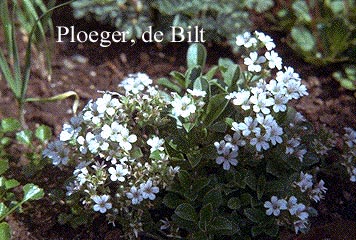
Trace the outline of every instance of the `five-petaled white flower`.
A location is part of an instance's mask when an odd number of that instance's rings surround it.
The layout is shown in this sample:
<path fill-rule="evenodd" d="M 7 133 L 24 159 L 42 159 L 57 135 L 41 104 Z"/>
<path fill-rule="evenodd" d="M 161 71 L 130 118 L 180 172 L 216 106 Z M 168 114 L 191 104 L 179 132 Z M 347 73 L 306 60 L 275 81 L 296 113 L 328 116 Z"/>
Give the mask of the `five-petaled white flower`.
<path fill-rule="evenodd" d="M 159 188 L 155 186 L 153 186 L 153 184 L 152 180 L 149 179 L 146 183 L 142 183 L 140 184 L 140 188 L 142 195 L 143 199 L 147 199 L 154 200 L 156 198 L 155 193 L 156 195 L 159 191 Z"/>
<path fill-rule="evenodd" d="M 263 56 L 258 56 L 258 53 L 256 52 L 251 52 L 249 55 L 249 57 L 246 57 L 244 60 L 244 64 L 248 66 L 248 70 L 252 72 L 260 72 L 262 69 L 263 68 L 259 65 L 266 61 L 266 58 Z"/>
<path fill-rule="evenodd" d="M 164 139 L 160 139 L 159 137 L 155 136 L 153 136 L 153 137 L 148 140 L 147 139 L 147 144 L 151 147 L 150 150 L 151 153 L 157 150 L 159 151 L 163 151 L 164 149 L 164 147 L 162 146 L 164 143 Z"/>
<path fill-rule="evenodd" d="M 271 215 L 278 216 L 280 215 L 280 211 L 282 210 L 286 210 L 287 208 L 287 201 L 283 199 L 279 199 L 275 196 L 272 196 L 271 199 L 271 201 L 267 201 L 264 203 L 264 207 L 267 208 L 266 213 L 267 215 Z"/>
<path fill-rule="evenodd" d="M 108 210 L 112 208 L 112 204 L 109 202 L 108 201 L 110 197 L 108 196 L 110 195 L 104 195 L 100 196 L 96 195 L 92 197 L 92 199 L 95 203 L 93 207 L 94 211 L 99 211 L 100 213 L 104 213 Z"/>
<path fill-rule="evenodd" d="M 274 69 L 272 68 L 277 68 L 279 71 L 282 67 L 282 60 L 275 51 L 272 50 L 271 52 L 267 52 L 266 51 L 265 56 L 268 61 L 268 64 L 269 68 Z"/>
<path fill-rule="evenodd" d="M 114 169 L 114 167 L 110 167 L 108 170 L 109 173 L 111 174 L 110 179 L 113 181 L 118 181 L 123 182 L 125 181 L 125 177 L 129 172 L 129 170 L 125 168 L 123 168 L 123 166 L 119 164 L 118 163 Z"/>
<path fill-rule="evenodd" d="M 169 104 L 171 104 L 173 108 L 172 110 L 172 114 L 177 117 L 182 116 L 180 117 L 186 118 L 188 117 L 196 111 L 196 107 L 192 99 L 185 95 L 182 98 L 177 95 L 175 95 L 173 101 Z"/>
<path fill-rule="evenodd" d="M 236 151 L 231 151 L 230 148 L 225 148 L 223 154 L 223 156 L 220 156 L 216 158 L 216 163 L 220 165 L 221 164 L 223 164 L 223 168 L 224 170 L 228 170 L 230 169 L 230 165 L 236 166 L 238 163 L 237 159 L 236 158 L 238 154 L 238 152 Z"/>
<path fill-rule="evenodd" d="M 132 186 L 129 192 L 126 193 L 127 198 L 131 199 L 132 204 L 136 205 L 140 203 L 143 200 L 142 191 L 141 189 L 138 189 L 134 186 Z"/>

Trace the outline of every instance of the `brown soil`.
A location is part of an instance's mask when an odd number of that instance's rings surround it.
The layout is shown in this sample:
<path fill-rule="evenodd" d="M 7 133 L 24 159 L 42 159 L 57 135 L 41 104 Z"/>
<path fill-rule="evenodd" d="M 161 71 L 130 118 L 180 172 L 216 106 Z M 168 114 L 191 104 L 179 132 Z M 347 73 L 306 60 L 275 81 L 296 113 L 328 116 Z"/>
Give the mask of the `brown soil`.
<path fill-rule="evenodd" d="M 53 63 L 53 74 L 52 81 L 47 80 L 42 70 L 43 66 L 38 56 L 34 56 L 33 68 L 27 97 L 48 97 L 68 91 L 73 90 L 77 92 L 81 99 L 81 108 L 88 100 L 99 96 L 96 90 L 106 90 L 115 91 L 120 81 L 130 73 L 144 72 L 154 79 L 166 76 L 173 70 L 181 71 L 185 69 L 185 56 L 188 44 L 171 44 L 164 46 L 139 42 L 133 47 L 123 43 L 107 48 L 101 48 L 96 44 L 75 44 L 67 43 L 57 43 Z M 294 67 L 301 75 L 309 91 L 310 95 L 295 103 L 295 107 L 317 126 L 325 125 L 338 133 L 342 133 L 344 127 L 356 127 L 356 100 L 352 92 L 342 89 L 330 76 L 331 71 L 325 72 L 321 69 L 317 69 L 305 63 L 286 47 L 282 39 L 277 50 L 284 60 L 284 65 Z M 95 219 L 95 223 L 91 229 L 73 229 L 66 225 L 62 226 L 57 223 L 57 216 L 66 206 L 55 200 L 48 195 L 55 188 L 60 186 L 54 184 L 64 182 L 65 177 L 51 166 L 47 166 L 41 176 L 34 177 L 34 181 L 46 190 L 46 197 L 29 207 L 26 215 L 15 214 L 8 218 L 14 232 L 14 239 L 50 239 L 54 240 L 75 239 L 120 239 L 120 230 L 107 225 L 100 219 Z M 356 200 L 356 186 L 350 183 L 347 176 L 332 175 L 325 177 L 327 182 L 334 183 L 327 186 L 329 190 L 324 201 L 318 206 L 321 215 L 315 220 L 317 228 L 311 232 L 317 237 L 304 239 L 320 239 L 337 236 L 339 232 L 343 232 L 341 227 L 343 222 L 355 224 Z M 57 136 L 61 130 L 62 124 L 72 116 L 72 98 L 61 102 L 47 103 L 30 103 L 26 105 L 26 119 L 30 127 L 40 123 L 50 126 Z M 2 79 L 0 86 L 0 118 L 16 116 L 17 106 L 10 91 Z M 219 57 L 229 57 L 237 60 L 228 47 L 214 45 L 208 47 L 208 65 L 216 64 Z M 68 26 L 73 24 L 70 14 L 55 16 L 56 24 Z M 322 238 L 314 231 L 323 231 L 331 226 L 325 225 L 337 220 L 339 224 L 334 225 L 335 231 Z M 94 26 L 81 21 L 75 21 L 76 28 L 96 30 Z M 285 233 L 283 239 L 294 239 L 293 235 Z M 275 40 L 280 35 L 272 34 Z"/>

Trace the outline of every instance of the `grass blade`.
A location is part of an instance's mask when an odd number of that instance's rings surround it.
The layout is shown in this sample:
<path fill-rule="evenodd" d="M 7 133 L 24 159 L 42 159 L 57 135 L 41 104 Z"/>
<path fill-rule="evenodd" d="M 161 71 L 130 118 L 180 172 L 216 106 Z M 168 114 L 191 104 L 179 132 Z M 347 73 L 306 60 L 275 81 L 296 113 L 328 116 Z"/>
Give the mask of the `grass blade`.
<path fill-rule="evenodd" d="M 60 94 L 47 98 L 28 98 L 27 97 L 26 102 L 50 102 L 63 100 L 70 97 L 74 97 L 75 98 L 72 109 L 73 109 L 73 112 L 76 113 L 79 105 L 79 96 L 76 92 L 72 91 L 67 91 L 67 92 Z"/>

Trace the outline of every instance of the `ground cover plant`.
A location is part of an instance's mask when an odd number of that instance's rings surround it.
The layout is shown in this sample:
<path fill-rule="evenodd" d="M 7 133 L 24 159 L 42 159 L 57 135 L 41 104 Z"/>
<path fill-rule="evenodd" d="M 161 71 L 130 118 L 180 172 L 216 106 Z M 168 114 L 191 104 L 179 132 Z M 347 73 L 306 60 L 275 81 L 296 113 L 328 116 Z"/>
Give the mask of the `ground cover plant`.
<path fill-rule="evenodd" d="M 235 63 L 228 59 L 219 59 L 219 66 L 214 66 L 203 75 L 207 54 L 203 45 L 195 44 L 188 49 L 187 58 L 188 69 L 185 73 L 171 72 L 172 79 L 162 78 L 157 83 L 170 90 L 162 90 L 144 73 L 132 74 L 121 82 L 122 92 L 103 92 L 102 97 L 90 101 L 78 116 L 72 118 L 69 124 L 64 124 L 59 139 L 49 144 L 43 154 L 59 167 L 74 166 L 73 177 L 67 184 L 67 202 L 82 207 L 81 211 L 76 210 L 76 214 L 87 217 L 83 222 L 90 222 L 92 212 L 105 214 L 108 222 L 121 225 L 127 238 L 137 238 L 140 234 L 160 237 L 165 236 L 194 239 L 213 239 L 220 236 L 245 237 L 263 235 L 278 236 L 279 226 L 288 227 L 297 233 L 309 230 L 309 218 L 318 214 L 310 202 L 320 202 L 326 192 L 325 182 L 318 178 L 317 166 L 322 159 L 321 151 L 327 151 L 326 146 L 303 116 L 286 105 L 291 100 L 309 95 L 298 74 L 290 67 L 283 68 L 282 60 L 274 50 L 275 45 L 270 37 L 261 32 L 247 33 L 236 38 L 237 45 L 245 47 L 243 70 Z M 223 78 L 215 77 L 218 71 Z M 67 215 L 69 222 L 74 216 Z"/>
<path fill-rule="evenodd" d="M 355 28 L 356 18 L 356 3 L 354 0 L 342 1 L 311 1 L 298 0 L 290 2 L 286 1 L 281 1 L 278 11 L 272 18 L 276 27 L 283 31 L 287 31 L 289 46 L 304 58 L 306 62 L 320 66 L 329 66 L 336 63 L 343 63 L 343 71 L 336 71 L 333 75 L 336 80 L 344 87 L 351 90 L 355 90 L 355 73 L 354 73 L 356 54 L 356 32 Z"/>
<path fill-rule="evenodd" d="M 130 39 L 135 38 L 141 38 L 143 32 L 147 30 L 149 26 L 153 26 L 154 30 L 162 30 L 168 37 L 172 32 L 171 26 L 178 26 L 185 29 L 184 35 L 187 35 L 186 31 L 188 30 L 196 31 L 192 29 L 188 27 L 197 26 L 203 28 L 206 32 L 205 36 L 207 40 L 216 42 L 229 41 L 232 46 L 237 47 L 234 43 L 236 35 L 245 31 L 251 27 L 251 23 L 247 9 L 254 9 L 260 13 L 269 9 L 274 5 L 273 1 L 260 1 L 248 0 L 239 2 L 230 0 L 218 1 L 207 1 L 203 0 L 185 1 L 160 0 L 148 1 L 115 0 L 99 1 L 91 1 L 79 0 L 72 3 L 75 17 L 89 19 L 93 18 L 100 22 L 113 25 L 118 29 L 128 31 L 127 37 Z"/>
<path fill-rule="evenodd" d="M 11 239 L 11 229 L 9 225 L 6 221 L 6 217 L 16 211 L 22 212 L 22 206 L 29 201 L 41 199 L 44 195 L 43 189 L 40 188 L 36 185 L 31 183 L 27 183 L 22 187 L 23 191 L 23 195 L 20 199 L 14 189 L 20 185 L 20 182 L 13 178 L 7 178 L 7 172 L 10 168 L 11 156 L 7 153 L 7 149 L 13 142 L 15 140 L 19 143 L 24 144 L 28 147 L 35 147 L 31 144 L 32 138 L 32 134 L 29 130 L 25 131 L 20 131 L 21 124 L 15 119 L 7 118 L 1 120 L 0 135 L 0 233 L 1 239 L 7 240 Z M 42 126 L 36 129 L 36 138 L 43 143 L 51 138 L 51 133 L 48 127 Z M 34 149 L 30 149 L 28 153 L 30 159 L 37 162 L 27 166 L 41 166 L 44 164 L 37 161 L 42 161 L 41 155 L 42 149 L 36 152 Z M 16 133 L 15 138 L 14 137 L 13 133 Z"/>

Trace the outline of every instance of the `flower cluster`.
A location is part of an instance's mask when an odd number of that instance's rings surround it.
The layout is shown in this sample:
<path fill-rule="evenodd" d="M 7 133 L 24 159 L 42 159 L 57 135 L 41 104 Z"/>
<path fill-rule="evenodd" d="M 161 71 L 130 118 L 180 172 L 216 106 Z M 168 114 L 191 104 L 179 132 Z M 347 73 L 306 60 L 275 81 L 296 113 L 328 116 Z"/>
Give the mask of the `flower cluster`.
<path fill-rule="evenodd" d="M 271 201 L 266 201 L 263 206 L 267 209 L 266 212 L 267 215 L 274 215 L 275 217 L 279 217 L 280 223 L 287 224 L 292 221 L 295 232 L 298 233 L 299 231 L 304 232 L 308 229 L 309 225 L 308 217 L 315 211 L 313 208 L 305 206 L 308 205 L 303 203 L 298 203 L 298 198 L 293 195 L 279 200 L 277 196 L 271 196 Z M 324 182 L 322 179 L 318 184 L 313 184 L 313 176 L 309 174 L 301 172 L 300 175 L 300 181 L 294 182 L 294 186 L 299 187 L 301 194 L 306 194 L 312 199 L 316 202 L 320 201 L 323 197 L 323 194 L 326 193 L 327 188 L 324 186 Z M 280 215 L 284 215 L 280 217 Z"/>
<path fill-rule="evenodd" d="M 131 232 L 129 237 L 138 236 L 145 226 L 151 227 L 157 223 L 146 224 L 142 219 L 149 219 L 149 209 L 162 202 L 173 211 L 160 211 L 162 225 L 160 234 L 190 238 L 196 235 L 190 229 L 212 228 L 218 218 L 223 232 L 208 233 L 203 237 L 210 238 L 227 234 L 234 239 L 238 234 L 230 221 L 233 209 L 241 208 L 249 221 L 254 214 L 262 216 L 256 223 L 262 233 L 274 236 L 279 232 L 267 229 L 273 221 L 277 225 L 286 225 L 292 227 L 296 233 L 305 231 L 309 226 L 309 218 L 317 211 L 309 206 L 311 201 L 319 202 L 326 192 L 323 179 L 318 182 L 310 173 L 319 159 L 317 155 L 318 151 L 326 153 L 329 145 L 324 146 L 321 138 L 316 137 L 303 115 L 288 106 L 289 102 L 308 94 L 298 74 L 292 67 L 282 67 L 282 60 L 274 50 L 275 44 L 269 36 L 259 32 L 247 33 L 236 38 L 237 45 L 246 47 L 244 59 L 245 69 L 240 70 L 234 62 L 224 59 L 204 75 L 201 68 L 206 61 L 191 55 L 189 61 L 192 66 L 184 73 L 172 74 L 173 80 L 160 81 L 165 88 L 176 90 L 172 92 L 161 91 L 145 73 L 130 74 L 120 85 L 122 92 L 103 92 L 102 97 L 90 101 L 78 116 L 72 118 L 69 124 L 65 124 L 58 140 L 48 145 L 44 155 L 52 160 L 55 166 L 75 165 L 74 176 L 67 186 L 67 195 L 79 198 L 84 208 L 104 214 L 110 222 L 120 222 L 126 232 Z M 356 133 L 348 129 L 345 139 L 349 148 L 356 148 Z M 194 51 L 190 51 L 190 55 L 204 52 L 203 46 L 193 45 Z M 209 220 L 190 221 L 203 215 Z M 267 218 L 262 210 L 266 210 L 266 214 L 276 219 Z M 180 170 L 177 181 L 172 181 Z M 351 173 L 355 169 L 348 165 Z M 173 216 L 167 215 L 174 212 Z"/>
<path fill-rule="evenodd" d="M 278 71 L 274 78 L 269 71 L 274 68 L 281 69 L 283 64 L 275 51 L 267 52 L 275 47 L 273 40 L 269 36 L 259 32 L 255 32 L 255 37 L 248 33 L 238 36 L 236 40 L 237 45 L 246 47 L 248 51 L 251 50 L 250 57 L 245 58 L 245 63 L 248 67 L 249 72 L 245 76 L 247 82 L 254 80 L 255 72 L 260 72 L 264 68 L 264 76 L 260 75 L 254 87 L 242 88 L 238 91 L 234 91 L 225 97 L 233 102 L 231 103 L 244 113 L 245 116 L 241 122 L 232 122 L 233 138 L 234 141 L 239 141 L 234 149 L 231 149 L 231 144 L 226 145 L 224 139 L 219 143 L 215 143 L 219 157 L 215 160 L 219 164 L 223 163 L 224 170 L 230 169 L 230 165 L 237 165 L 236 157 L 238 153 L 237 145 L 241 147 L 248 143 L 255 148 L 257 152 L 268 149 L 283 142 L 284 129 L 278 123 L 275 118 L 279 114 L 287 111 L 287 104 L 290 100 L 299 98 L 308 94 L 305 86 L 301 83 L 301 79 L 298 73 L 295 73 L 293 68 L 286 66 L 284 71 Z M 287 143 L 286 153 L 290 154 L 294 153 L 294 148 L 300 144 L 294 139 L 289 139 Z M 302 162 L 306 150 L 301 148 L 297 153 Z M 264 56 L 258 56 L 258 51 L 264 51 L 264 48 L 268 50 Z M 267 65 L 255 65 L 258 63 L 263 63 L 267 60 L 269 61 Z"/>
<path fill-rule="evenodd" d="M 115 216 L 121 213 L 123 214 L 133 205 L 142 205 L 141 209 L 145 209 L 152 205 L 148 202 L 155 200 L 157 194 L 170 183 L 179 169 L 170 165 L 163 148 L 164 140 L 156 136 L 159 132 L 157 128 L 150 131 L 146 130 L 145 125 L 158 126 L 162 123 L 161 110 L 166 107 L 166 103 L 161 94 L 155 87 L 151 85 L 152 81 L 146 74 L 139 73 L 130 76 L 120 84 L 125 89 L 125 94 L 106 92 L 101 97 L 94 101 L 90 101 L 79 115 L 71 119 L 69 124 L 65 124 L 58 140 L 49 144 L 43 154 L 52 160 L 54 165 L 76 165 L 74 172 L 74 180 L 67 185 L 67 195 L 80 194 L 84 208 L 90 207 L 95 211 L 105 214 L 111 223 L 115 221 Z M 143 210 L 135 214 L 136 218 L 130 221 L 139 223 L 139 216 Z M 135 233 L 142 229 L 134 229 Z"/>
<path fill-rule="evenodd" d="M 169 103 L 172 107 L 171 112 L 171 116 L 176 120 L 178 128 L 182 128 L 184 123 L 194 123 L 197 119 L 197 117 L 202 110 L 202 108 L 205 104 L 203 100 L 206 95 L 205 91 L 194 89 L 187 89 L 187 93 L 183 96 L 180 96 L 178 93 L 174 92 L 171 93 L 173 99 Z"/>
<path fill-rule="evenodd" d="M 354 129 L 350 128 L 345 128 L 345 132 L 346 132 L 343 137 L 344 141 L 346 145 L 346 149 L 344 154 L 343 156 L 345 160 L 344 164 L 350 176 L 350 181 L 352 182 L 356 182 L 356 132 Z"/>

